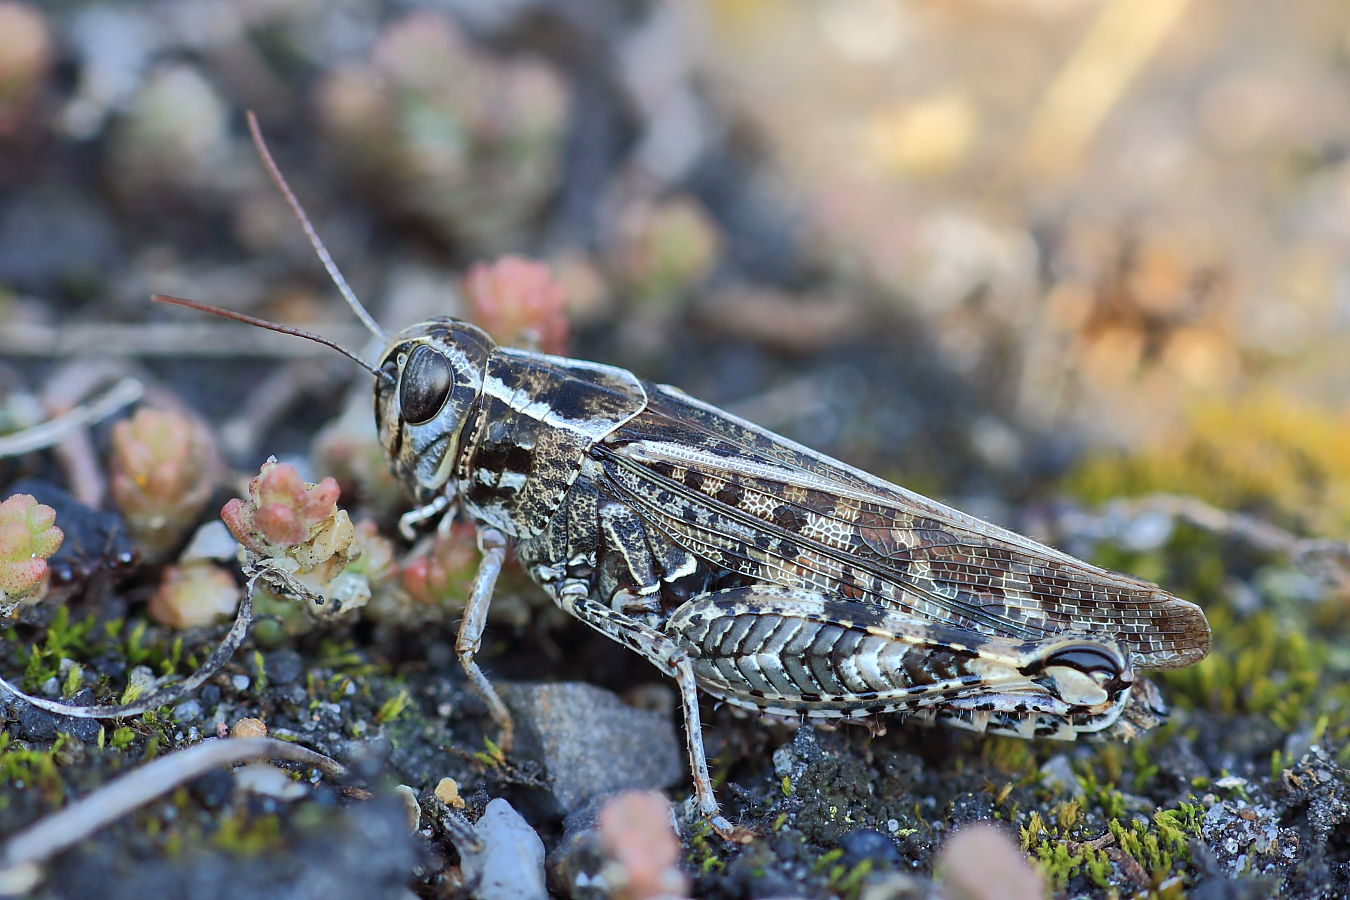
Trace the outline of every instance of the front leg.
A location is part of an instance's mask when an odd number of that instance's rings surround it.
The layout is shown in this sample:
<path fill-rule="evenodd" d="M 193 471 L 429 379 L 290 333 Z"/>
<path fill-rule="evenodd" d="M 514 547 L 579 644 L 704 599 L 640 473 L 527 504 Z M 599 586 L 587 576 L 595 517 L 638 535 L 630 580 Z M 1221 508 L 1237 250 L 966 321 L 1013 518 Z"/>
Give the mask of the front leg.
<path fill-rule="evenodd" d="M 587 586 L 580 582 L 571 582 L 561 586 L 558 592 L 558 601 L 565 611 L 603 634 L 639 653 L 676 681 L 680 694 L 685 723 L 687 749 L 699 810 L 720 836 L 728 840 L 744 843 L 752 839 L 753 831 L 731 824 L 720 812 L 710 777 L 702 738 L 697 686 L 689 655 L 669 636 L 621 612 L 616 611 L 589 598 Z"/>
<path fill-rule="evenodd" d="M 503 752 L 509 751 L 513 741 L 514 728 L 511 714 L 474 658 L 479 649 L 495 584 L 505 560 L 507 540 L 501 532 L 493 528 L 479 527 L 477 538 L 482 557 L 458 632 L 455 648 L 458 659 L 471 684 L 487 705 L 491 717 L 500 729 L 499 745 Z"/>

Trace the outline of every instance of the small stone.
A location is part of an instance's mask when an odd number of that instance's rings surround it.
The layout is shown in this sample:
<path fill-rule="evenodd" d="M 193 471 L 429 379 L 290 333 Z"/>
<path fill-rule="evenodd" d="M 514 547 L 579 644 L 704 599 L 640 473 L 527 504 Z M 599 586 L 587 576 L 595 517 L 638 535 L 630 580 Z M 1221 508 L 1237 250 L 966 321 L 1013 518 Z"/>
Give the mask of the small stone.
<path fill-rule="evenodd" d="M 1085 791 L 1073 770 L 1071 761 L 1067 755 L 1061 753 L 1051 757 L 1040 767 L 1041 779 L 1041 784 L 1050 790 L 1076 798 L 1081 798 L 1085 796 Z"/>
<path fill-rule="evenodd" d="M 190 789 L 205 808 L 213 810 L 222 808 L 228 803 L 234 787 L 234 779 L 232 773 L 225 769 L 217 769 L 203 775 L 191 782 Z"/>
<path fill-rule="evenodd" d="M 557 895 L 579 898 L 606 896 L 610 893 L 600 874 L 606 862 L 599 838 L 598 819 L 600 809 L 612 796 L 600 795 L 592 798 L 567 815 L 563 823 L 563 832 L 547 859 L 547 873 L 549 885 Z"/>
<path fill-rule="evenodd" d="M 102 731 L 102 723 L 98 720 L 90 718 L 61 716 L 56 714 L 56 728 L 59 733 L 64 733 L 85 743 L 95 743 Z M 95 704 L 95 697 L 92 687 L 86 686 L 77 691 L 65 701 L 72 706 L 91 706 Z"/>
<path fill-rule="evenodd" d="M 838 844 L 844 853 L 844 862 L 851 866 L 867 861 L 873 862 L 873 868 L 898 868 L 902 862 L 900 853 L 894 841 L 888 836 L 873 828 L 860 828 L 840 836 Z"/>
<path fill-rule="evenodd" d="M 57 716 L 24 700 L 16 700 L 12 707 L 12 713 L 18 721 L 20 737 L 26 740 L 39 742 L 53 740 L 57 731 Z"/>
<path fill-rule="evenodd" d="M 231 681 L 232 685 L 237 692 L 242 692 L 248 689 L 251 682 L 249 677 L 245 675 L 239 674 L 232 676 Z"/>
<path fill-rule="evenodd" d="M 199 700 L 191 699 L 178 704 L 174 708 L 173 715 L 175 720 L 182 723 L 190 723 L 200 718 L 202 710 Z"/>
<path fill-rule="evenodd" d="M 265 737 L 268 733 L 267 725 L 261 720 L 251 717 L 245 717 L 238 720 L 230 729 L 229 734 L 231 738 L 250 738 Z"/>
<path fill-rule="evenodd" d="M 438 782 L 434 791 L 435 797 L 443 803 L 452 808 L 461 809 L 465 808 L 465 803 L 460 794 L 459 787 L 454 778 L 444 777 Z"/>
<path fill-rule="evenodd" d="M 407 784 L 400 784 L 395 787 L 395 792 L 404 804 L 409 830 L 415 833 L 421 828 L 421 809 L 416 790 Z"/>
<path fill-rule="evenodd" d="M 235 784 L 240 791 L 260 796 L 274 798 L 280 800 L 294 800 L 304 796 L 310 790 L 307 786 L 292 779 L 288 773 L 268 763 L 262 762 L 254 762 L 237 769 L 234 774 Z"/>
<path fill-rule="evenodd" d="M 218 519 L 213 519 L 197 529 L 187 546 L 179 555 L 180 564 L 195 560 L 211 560 L 221 562 L 230 562 L 236 559 L 238 543 L 223 522 Z"/>
<path fill-rule="evenodd" d="M 546 790 L 555 814 L 567 814 L 595 794 L 625 788 L 660 789 L 680 782 L 687 774 L 682 744 L 669 717 L 628 707 L 614 693 L 582 683 L 504 684 L 501 694 L 517 720 L 517 751 L 540 762 L 549 781 Z"/>
<path fill-rule="evenodd" d="M 104 730 L 97 719 L 76 718 L 72 715 L 59 715 L 15 697 L 8 712 L 19 722 L 19 737 L 27 741 L 45 742 L 57 737 L 57 733 L 67 734 L 87 744 L 99 740 L 99 731 Z M 86 687 L 77 692 L 66 702 L 73 706 L 93 706 L 93 688 Z"/>
<path fill-rule="evenodd" d="M 264 661 L 265 669 L 269 683 L 276 685 L 289 685 L 299 680 L 304 671 L 304 661 L 298 652 L 290 649 L 282 649 L 264 654 Z"/>
<path fill-rule="evenodd" d="M 496 797 L 489 802 L 483 815 L 472 830 L 478 842 L 456 842 L 461 856 L 461 867 L 469 894 L 477 900 L 544 900 L 548 897 L 544 877 L 544 845 L 538 835 L 507 801 Z"/>

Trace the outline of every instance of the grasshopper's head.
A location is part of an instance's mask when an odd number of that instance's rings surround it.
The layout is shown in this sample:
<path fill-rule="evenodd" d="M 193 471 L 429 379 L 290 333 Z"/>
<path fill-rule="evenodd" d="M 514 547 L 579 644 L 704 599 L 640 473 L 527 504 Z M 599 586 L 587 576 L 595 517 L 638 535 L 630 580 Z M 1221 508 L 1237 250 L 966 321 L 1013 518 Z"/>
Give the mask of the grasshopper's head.
<path fill-rule="evenodd" d="M 374 408 L 379 439 L 396 475 L 422 503 L 446 489 L 453 478 L 462 441 L 477 408 L 487 363 L 496 346 L 486 332 L 476 326 L 449 317 L 437 317 L 407 328 L 395 336 L 381 359 L 374 390 Z"/>

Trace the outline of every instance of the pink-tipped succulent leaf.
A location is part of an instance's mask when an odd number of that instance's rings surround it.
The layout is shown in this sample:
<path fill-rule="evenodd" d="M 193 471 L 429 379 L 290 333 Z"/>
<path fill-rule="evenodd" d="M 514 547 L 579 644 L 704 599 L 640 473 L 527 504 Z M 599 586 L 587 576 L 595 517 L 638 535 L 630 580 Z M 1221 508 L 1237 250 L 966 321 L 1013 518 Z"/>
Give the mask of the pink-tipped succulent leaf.
<path fill-rule="evenodd" d="M 44 588 L 48 569 L 47 560 L 60 548 L 65 534 L 54 524 L 56 515 L 52 507 L 40 503 L 30 494 L 15 494 L 0 502 L 0 606 L 8 611 L 16 600 L 39 597 Z"/>
<path fill-rule="evenodd" d="M 110 491 L 133 537 L 150 559 L 165 557 L 197 521 L 215 486 L 218 469 L 213 437 L 204 424 L 182 413 L 142 407 L 129 419 L 117 423 L 113 428 L 110 467 Z"/>
<path fill-rule="evenodd" d="M 471 304 L 473 321 L 489 332 L 498 342 L 509 345 L 520 345 L 554 354 L 566 354 L 569 336 L 566 293 L 547 264 L 516 256 L 506 256 L 492 263 L 476 263 L 464 278 L 464 289 Z"/>

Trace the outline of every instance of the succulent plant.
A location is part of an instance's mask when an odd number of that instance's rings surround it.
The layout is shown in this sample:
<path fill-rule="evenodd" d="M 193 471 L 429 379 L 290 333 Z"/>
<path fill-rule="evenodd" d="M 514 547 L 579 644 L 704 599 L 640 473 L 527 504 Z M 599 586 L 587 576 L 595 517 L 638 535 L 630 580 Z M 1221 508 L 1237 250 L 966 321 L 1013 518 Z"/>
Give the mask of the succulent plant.
<path fill-rule="evenodd" d="M 204 560 L 198 560 L 166 568 L 160 586 L 149 602 L 148 611 L 155 621 L 173 628 L 183 629 L 211 624 L 234 613 L 238 603 L 240 591 L 229 572 L 214 563 Z"/>
<path fill-rule="evenodd" d="M 658 792 L 630 790 L 618 794 L 605 802 L 598 814 L 599 837 L 602 851 L 611 864 L 605 867 L 603 876 L 611 896 L 625 900 L 644 900 L 663 897 L 684 897 L 688 888 L 687 879 L 679 867 L 680 841 L 671 824 L 669 801 Z"/>
<path fill-rule="evenodd" d="M 116 423 L 111 434 L 113 451 L 110 462 L 110 491 L 134 539 L 148 560 L 162 559 L 182 541 L 190 527 L 194 525 L 214 488 L 219 468 L 212 434 L 200 421 L 178 412 L 142 407 L 129 419 Z"/>
<path fill-rule="evenodd" d="M 622 216 L 616 263 L 617 273 L 625 287 L 644 299 L 659 301 L 698 287 L 711 273 L 720 252 L 720 238 L 715 224 L 706 212 L 691 200 L 674 198 L 656 203 L 636 204 Z"/>
<path fill-rule="evenodd" d="M 410 624 L 428 621 L 441 621 L 461 614 L 471 592 L 480 561 L 475 527 L 467 522 L 457 521 L 446 531 L 439 531 L 422 539 L 398 567 L 397 580 L 378 592 L 370 612 L 373 617 Z M 509 557 L 500 576 L 488 614 L 490 622 L 514 628 L 535 627 L 546 631 L 568 621 L 569 617 L 536 587 L 513 557 Z"/>
<path fill-rule="evenodd" d="M 353 560 L 357 552 L 353 547 L 355 532 L 347 512 L 337 507 L 339 488 L 334 478 L 327 477 L 317 484 L 304 483 L 293 466 L 269 459 L 248 486 L 248 499 L 233 498 L 221 509 L 221 517 L 242 546 L 262 560 L 288 561 L 283 565 L 293 574 L 316 575 L 322 582 L 336 576 Z"/>
<path fill-rule="evenodd" d="M 360 393 L 359 402 L 349 402 L 343 413 L 323 427 L 311 443 L 311 460 L 316 470 L 332 473 L 341 487 L 343 496 L 381 520 L 393 519 L 406 509 L 407 499 L 405 490 L 391 470 L 371 416 L 369 390 Z"/>
<path fill-rule="evenodd" d="M 528 59 L 497 60 L 477 49 L 445 13 L 422 9 L 387 26 L 374 43 L 369 57 L 332 68 L 318 87 L 318 118 L 348 162 L 379 188 L 378 199 L 423 220 L 444 235 L 479 248 L 514 246 L 525 240 L 532 219 L 556 185 L 558 157 L 566 118 L 567 93 L 556 75 L 545 65 Z"/>
<path fill-rule="evenodd" d="M 15 494 L 0 502 L 0 615 L 9 615 L 21 601 L 35 602 L 44 595 L 47 583 L 48 567 L 47 560 L 60 548 L 65 534 L 54 524 L 56 515 L 52 507 L 40 503 L 30 494 Z"/>
<path fill-rule="evenodd" d="M 566 293 L 547 264 L 517 256 L 505 256 L 492 263 L 478 263 L 471 267 L 464 280 L 464 289 L 471 306 L 471 318 L 502 344 L 517 345 L 561 355 L 567 352 L 569 334 Z"/>
<path fill-rule="evenodd" d="M 30 118 L 36 99 L 53 61 L 53 47 L 48 26 L 40 11 L 30 4 L 17 2 L 0 2 L 0 139 L 17 133 Z"/>
<path fill-rule="evenodd" d="M 467 523 L 455 522 L 448 532 L 434 534 L 430 543 L 408 558 L 401 567 L 399 575 L 402 588 L 414 603 L 425 608 L 437 610 L 455 606 L 462 607 L 469 593 L 478 565 L 478 553 L 474 537 L 475 528 Z"/>

